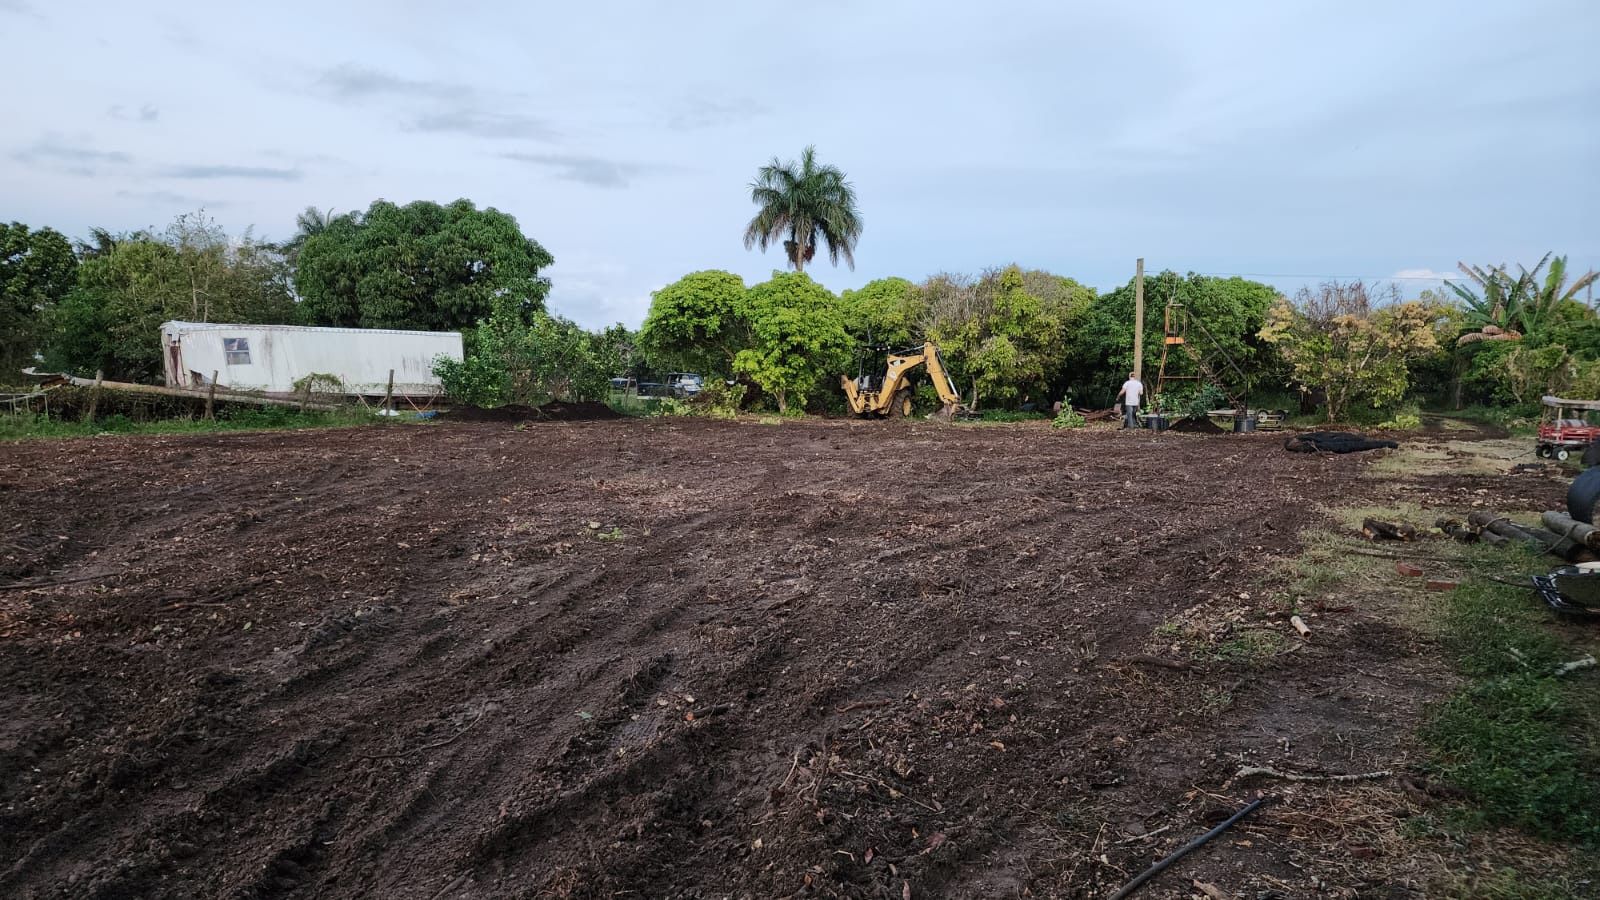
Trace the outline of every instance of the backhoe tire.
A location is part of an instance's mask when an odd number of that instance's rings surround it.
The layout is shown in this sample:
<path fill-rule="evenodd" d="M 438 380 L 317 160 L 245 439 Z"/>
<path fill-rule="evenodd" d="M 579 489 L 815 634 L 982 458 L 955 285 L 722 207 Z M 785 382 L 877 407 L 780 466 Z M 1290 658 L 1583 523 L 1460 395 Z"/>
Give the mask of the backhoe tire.
<path fill-rule="evenodd" d="M 912 413 L 912 395 L 910 389 L 900 389 L 892 400 L 887 411 L 888 418 L 909 418 Z"/>

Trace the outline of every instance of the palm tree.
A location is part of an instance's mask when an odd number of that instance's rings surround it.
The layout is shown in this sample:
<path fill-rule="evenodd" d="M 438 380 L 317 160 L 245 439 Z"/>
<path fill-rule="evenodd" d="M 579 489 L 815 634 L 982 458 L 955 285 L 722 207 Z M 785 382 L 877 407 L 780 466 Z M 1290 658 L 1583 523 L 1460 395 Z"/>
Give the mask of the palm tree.
<path fill-rule="evenodd" d="M 76 250 L 81 259 L 88 259 L 108 255 L 113 252 L 123 238 L 102 227 L 90 227 L 88 241 L 76 241 Z"/>
<path fill-rule="evenodd" d="M 1477 290 L 1446 280 L 1445 285 L 1462 300 L 1469 324 L 1484 330 L 1483 335 L 1495 335 L 1500 330 L 1513 334 L 1537 335 L 1565 302 L 1577 302 L 1577 295 L 1600 278 L 1600 273 L 1589 271 L 1567 285 L 1567 259 L 1548 253 L 1531 270 L 1519 265 L 1519 274 L 1513 278 L 1505 265 L 1488 268 L 1460 263 L 1459 267 Z M 1458 343 L 1466 343 L 1484 339 L 1474 332 L 1459 338 Z"/>
<path fill-rule="evenodd" d="M 1577 302 L 1577 295 L 1600 278 L 1600 273 L 1592 270 L 1583 274 L 1570 284 L 1566 284 L 1567 270 L 1567 257 L 1553 257 L 1549 252 L 1531 272 L 1523 272 L 1529 281 L 1531 293 L 1530 300 L 1544 312 L 1550 312 L 1563 303 L 1570 301 Z M 1541 286 L 1538 282 L 1538 274 L 1548 261 L 1549 267 Z"/>
<path fill-rule="evenodd" d="M 1476 327 L 1493 326 L 1502 329 L 1518 329 L 1522 327 L 1523 306 L 1528 286 L 1526 278 L 1512 279 L 1504 265 L 1489 268 L 1461 263 L 1457 265 L 1477 290 L 1447 280 L 1443 283 L 1463 301 L 1468 322 Z"/>
<path fill-rule="evenodd" d="M 323 211 L 313 206 L 309 206 L 296 216 L 296 233 L 282 248 L 285 255 L 294 262 L 308 239 L 327 230 L 334 220 L 333 208 Z"/>
<path fill-rule="evenodd" d="M 819 240 L 826 244 L 830 260 L 837 266 L 840 256 L 854 269 L 853 251 L 863 227 L 853 187 L 837 167 L 817 164 L 815 147 L 807 146 L 798 161 L 783 162 L 775 158 L 759 170 L 755 181 L 750 185 L 752 202 L 760 208 L 747 227 L 744 240 L 747 249 L 757 246 L 764 251 L 781 238 L 790 265 L 799 272 L 813 259 Z"/>

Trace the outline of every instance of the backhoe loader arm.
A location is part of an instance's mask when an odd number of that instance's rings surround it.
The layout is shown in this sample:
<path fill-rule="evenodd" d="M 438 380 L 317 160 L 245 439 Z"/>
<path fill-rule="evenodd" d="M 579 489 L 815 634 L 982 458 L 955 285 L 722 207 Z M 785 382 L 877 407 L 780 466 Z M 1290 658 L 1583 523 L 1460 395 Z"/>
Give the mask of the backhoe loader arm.
<path fill-rule="evenodd" d="M 923 351 L 929 375 L 945 407 L 952 412 L 960 403 L 961 399 L 954 382 L 944 365 L 937 345 L 932 342 L 926 342 Z"/>

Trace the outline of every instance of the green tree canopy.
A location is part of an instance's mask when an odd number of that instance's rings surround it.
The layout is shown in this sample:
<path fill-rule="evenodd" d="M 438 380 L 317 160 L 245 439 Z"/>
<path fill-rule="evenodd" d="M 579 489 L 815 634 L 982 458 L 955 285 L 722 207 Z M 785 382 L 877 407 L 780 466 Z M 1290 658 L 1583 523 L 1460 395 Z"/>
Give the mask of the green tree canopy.
<path fill-rule="evenodd" d="M 118 237 L 79 265 L 76 287 L 51 311 L 46 351 L 48 365 L 86 374 L 103 368 L 108 378 L 137 381 L 155 379 L 163 369 L 159 324 L 174 319 L 205 322 L 296 323 L 298 312 L 290 292 L 287 261 L 273 246 L 257 241 L 249 231 L 234 240 L 202 213 L 180 215 L 162 235 L 139 233 Z"/>
<path fill-rule="evenodd" d="M 1280 296 L 1272 305 L 1260 333 L 1261 339 L 1276 348 L 1288 365 L 1292 382 L 1305 392 L 1325 391 L 1328 421 L 1341 421 L 1354 403 L 1365 402 L 1378 409 L 1394 405 L 1406 394 L 1410 362 L 1439 349 L 1443 329 L 1454 329 L 1455 323 L 1439 309 L 1417 302 L 1401 303 L 1393 286 L 1387 294 L 1374 299 L 1365 284 L 1333 282 L 1316 289 L 1302 288 L 1293 304 Z"/>
<path fill-rule="evenodd" d="M 508 295 L 526 311 L 542 309 L 550 282 L 540 274 L 554 259 L 538 242 L 523 235 L 513 217 L 488 207 L 481 210 L 465 199 L 444 206 L 426 201 L 400 206 L 384 201 L 374 202 L 364 213 L 340 215 L 324 222 L 301 222 L 302 231 L 308 231 L 300 245 L 295 283 L 311 322 L 321 325 L 442 331 L 468 328 L 494 311 L 496 299 Z"/>
<path fill-rule="evenodd" d="M 739 276 L 724 271 L 710 270 L 691 273 L 653 293 L 651 306 L 637 338 L 645 356 L 656 362 L 699 372 L 732 376 L 737 355 L 752 346 L 754 339 L 749 317 L 746 286 Z"/>
<path fill-rule="evenodd" d="M 1258 335 L 1278 292 L 1268 285 L 1236 277 L 1222 278 L 1165 271 L 1145 280 L 1144 370 L 1152 391 L 1162 346 L 1166 305 L 1173 300 L 1184 305 L 1190 318 L 1199 324 L 1188 336 L 1195 348 L 1218 373 L 1228 368 L 1222 357 L 1230 359 L 1247 374 L 1268 369 L 1277 361 L 1273 354 L 1265 353 Z M 1108 405 L 1133 365 L 1134 282 L 1129 283 L 1095 299 L 1067 332 L 1064 360 L 1067 379 L 1074 395 Z M 1190 375 L 1197 374 L 1186 354 L 1174 353 L 1169 363 L 1169 371 Z M 1235 392 L 1249 389 L 1249 384 L 1224 385 Z"/>
<path fill-rule="evenodd" d="M 800 406 L 825 377 L 836 376 L 848 362 L 852 347 L 836 297 L 801 272 L 775 272 L 771 280 L 751 287 L 746 296 L 753 346 L 736 354 L 735 371 L 745 375 L 774 397 L 781 413 L 789 412 L 791 404 Z"/>
<path fill-rule="evenodd" d="M 922 294 L 913 283 L 903 278 L 889 277 L 871 281 L 859 289 L 843 291 L 839 299 L 847 330 L 857 345 L 897 349 L 907 347 L 921 340 Z"/>
<path fill-rule="evenodd" d="M 944 274 L 934 276 L 921 286 L 923 332 L 939 343 L 952 375 L 968 394 L 968 403 L 975 408 L 986 400 L 1005 404 L 1025 396 L 1041 403 L 1049 390 L 1063 350 L 1065 332 L 1095 293 L 1069 279 L 1012 265 L 988 270 L 976 280 L 963 276 Z"/>
<path fill-rule="evenodd" d="M 49 227 L 31 231 L 25 224 L 14 222 L 9 224 L 0 223 L 0 384 L 15 381 L 16 370 L 30 365 L 44 337 L 44 324 L 54 307 L 72 288 L 76 279 L 77 262 L 70 240 Z"/>
<path fill-rule="evenodd" d="M 789 265 L 799 272 L 812 261 L 819 243 L 825 244 L 832 264 L 836 265 L 841 257 L 854 269 L 853 253 L 863 228 L 854 189 L 841 170 L 834 166 L 817 164 L 815 146 L 807 146 L 798 161 L 781 161 L 776 158 L 758 170 L 756 180 L 750 185 L 752 202 L 760 208 L 747 227 L 744 240 L 747 249 L 758 246 L 764 252 L 770 244 L 782 240 Z"/>

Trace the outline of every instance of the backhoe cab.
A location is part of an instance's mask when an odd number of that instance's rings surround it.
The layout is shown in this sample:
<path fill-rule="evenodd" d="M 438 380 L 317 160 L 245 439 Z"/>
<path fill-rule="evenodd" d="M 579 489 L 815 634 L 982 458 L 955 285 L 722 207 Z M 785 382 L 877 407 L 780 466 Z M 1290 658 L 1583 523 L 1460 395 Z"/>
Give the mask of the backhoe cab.
<path fill-rule="evenodd" d="M 943 364 L 936 343 L 928 341 L 920 347 L 888 353 L 885 372 L 880 378 L 862 374 L 855 378 L 840 376 L 850 412 L 863 418 L 903 418 L 912 415 L 912 388 L 910 375 L 918 365 L 925 365 L 930 379 L 943 404 L 935 416 L 948 419 L 962 412 L 959 393 Z"/>

